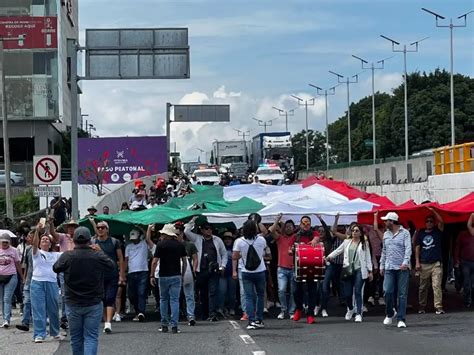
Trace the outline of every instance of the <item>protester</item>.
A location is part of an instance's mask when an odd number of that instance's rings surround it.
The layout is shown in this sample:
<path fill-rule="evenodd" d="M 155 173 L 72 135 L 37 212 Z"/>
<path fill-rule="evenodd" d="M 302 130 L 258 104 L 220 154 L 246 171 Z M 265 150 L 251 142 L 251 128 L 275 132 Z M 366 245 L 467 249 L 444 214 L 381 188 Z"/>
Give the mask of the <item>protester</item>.
<path fill-rule="evenodd" d="M 384 325 L 391 325 L 396 316 L 398 321 L 397 328 L 406 328 L 406 319 L 405 321 L 407 301 L 410 261 L 412 250 L 410 234 L 399 222 L 399 217 L 397 213 L 390 211 L 387 215 L 381 218 L 385 222 L 386 230 L 383 236 L 383 245 L 380 266 L 380 274 L 385 277 L 384 282 L 384 286 L 386 309 L 386 316 L 383 322 Z M 398 301 L 398 313 L 394 309 L 394 296 Z M 394 293 L 397 286 L 397 294 Z"/>
<path fill-rule="evenodd" d="M 351 229 L 351 239 L 346 240 L 334 251 L 329 254 L 326 258 L 330 261 L 335 257 L 341 254 L 344 255 L 342 275 L 345 289 L 344 296 L 346 297 L 347 311 L 345 318 L 348 322 L 356 313 L 355 322 L 362 322 L 362 290 L 366 279 L 373 280 L 372 269 L 372 261 L 368 242 L 366 241 L 362 227 L 358 224 L 354 224 Z M 353 296 L 355 296 L 356 309 L 354 311 Z"/>
<path fill-rule="evenodd" d="M 55 227 L 60 225 L 66 220 L 67 214 L 67 200 L 59 195 L 53 198 L 50 203 L 50 207 L 53 211 L 54 223 Z"/>
<path fill-rule="evenodd" d="M 143 190 L 139 190 L 135 195 L 135 200 L 131 203 L 130 208 L 130 210 L 139 211 L 137 210 L 142 210 L 147 208 L 147 202 Z"/>
<path fill-rule="evenodd" d="M 227 262 L 227 251 L 222 240 L 212 234 L 212 227 L 208 222 L 204 222 L 199 229 L 201 234 L 194 233 L 193 231 L 195 224 L 196 216 L 185 226 L 184 232 L 189 241 L 193 242 L 197 248 L 199 263 L 197 269 L 197 279 L 196 286 L 199 290 L 201 305 L 201 316 L 204 321 L 205 319 L 214 322 L 219 320 L 216 313 L 218 304 L 219 275 L 224 272 Z"/>
<path fill-rule="evenodd" d="M 258 227 L 254 220 L 248 220 L 244 223 L 242 231 L 244 238 L 237 239 L 233 247 L 233 277 L 236 281 L 238 278 L 237 267 L 238 261 L 241 257 L 243 262 L 242 276 L 246 301 L 246 310 L 248 317 L 248 324 L 247 329 L 251 330 L 264 327 L 263 318 L 264 300 L 266 273 L 264 258 L 266 252 L 267 244 L 265 239 L 258 235 Z"/>
<path fill-rule="evenodd" d="M 24 255 L 22 265 L 22 269 L 25 280 L 23 288 L 23 311 L 21 323 L 20 325 L 16 325 L 16 329 L 23 331 L 29 331 L 30 324 L 32 320 L 31 304 L 30 289 L 33 267 L 32 254 L 32 244 L 34 235 L 34 231 L 30 231 L 26 238 L 26 246 L 23 253 Z"/>
<path fill-rule="evenodd" d="M 101 212 L 105 215 L 109 215 L 110 211 L 109 206 L 103 206 L 103 212 Z"/>
<path fill-rule="evenodd" d="M 227 252 L 227 263 L 223 274 L 220 275 L 219 282 L 219 295 L 218 312 L 219 316 L 224 317 L 228 314 L 231 316 L 235 316 L 236 296 L 237 282 L 232 276 L 232 249 L 234 241 L 234 237 L 232 231 L 225 231 L 222 236 L 223 241 L 225 245 Z M 224 307 L 227 305 L 227 308 Z"/>
<path fill-rule="evenodd" d="M 187 268 L 186 251 L 184 245 L 177 240 L 177 235 L 175 227 L 171 224 L 166 224 L 160 231 L 163 239 L 156 245 L 150 277 L 152 286 L 156 285 L 155 271 L 159 262 L 159 280 L 160 294 L 161 326 L 160 331 L 164 333 L 168 332 L 169 324 L 173 333 L 179 333 L 178 325 L 179 315 L 179 298 L 182 278 L 184 277 Z M 169 317 L 169 311 L 171 308 L 171 317 Z"/>
<path fill-rule="evenodd" d="M 158 206 L 158 203 L 157 205 L 156 200 L 154 196 L 150 196 L 149 200 L 147 201 L 149 202 L 146 206 L 147 209 L 150 209 Z"/>
<path fill-rule="evenodd" d="M 97 210 L 95 206 L 91 206 L 87 209 L 88 213 L 85 217 L 96 217 L 97 215 L 98 210 Z"/>
<path fill-rule="evenodd" d="M 32 252 L 33 270 L 30 290 L 34 329 L 33 338 L 35 343 L 42 343 L 46 338 L 47 318 L 49 321 L 49 333 L 55 340 L 60 340 L 59 329 L 59 290 L 56 273 L 53 270 L 53 266 L 60 256 L 60 252 L 51 251 L 52 247 L 52 239 L 49 235 L 44 233 L 44 224 L 38 223 L 35 230 L 32 246 Z"/>
<path fill-rule="evenodd" d="M 120 241 L 113 237 L 109 236 L 109 227 L 107 222 L 103 221 L 99 222 L 96 224 L 93 218 L 88 219 L 94 228 L 96 235 L 91 241 L 92 243 L 92 248 L 96 250 L 101 250 L 114 262 L 116 267 L 111 271 L 107 271 L 104 275 L 104 291 L 105 293 L 103 302 L 105 307 L 104 312 L 104 333 L 108 334 L 112 332 L 112 327 L 111 322 L 114 315 L 114 308 L 118 287 L 118 286 L 126 283 L 125 270 L 125 264 L 121 247 Z"/>
<path fill-rule="evenodd" d="M 116 267 L 115 263 L 100 250 L 94 249 L 90 247 L 91 236 L 90 231 L 84 227 L 80 227 L 75 230 L 73 237 L 75 248 L 62 254 L 53 267 L 54 272 L 64 274 L 65 288 L 65 300 L 70 328 L 71 346 L 73 355 L 97 355 L 100 322 L 103 311 L 102 300 L 104 296 L 104 274 L 113 271 Z"/>
<path fill-rule="evenodd" d="M 454 257 L 454 266 L 461 270 L 463 281 L 463 303 L 466 308 L 470 308 L 472 304 L 472 300 L 474 295 L 472 291 L 474 287 L 474 213 L 472 213 L 467 223 L 468 230 L 462 231 L 458 236 L 456 243 Z"/>
<path fill-rule="evenodd" d="M 128 268 L 128 273 L 127 277 L 128 283 L 128 296 L 136 314 L 133 320 L 141 322 L 145 321 L 145 312 L 148 284 L 148 277 L 149 273 L 148 264 L 148 252 L 155 246 L 151 239 L 151 233 L 146 233 L 145 239 L 142 239 L 142 232 L 138 229 L 135 228 L 130 231 L 129 236 L 130 242 L 125 249 L 125 263 Z"/>
<path fill-rule="evenodd" d="M 3 297 L 1 298 L 2 304 L 3 321 L 2 326 L 4 328 L 9 328 L 11 319 L 12 299 L 18 281 L 17 276 L 23 277 L 22 274 L 19 255 L 17 249 L 11 246 L 11 237 L 6 233 L 0 235 L 0 241 L 1 245 L 0 250 L 0 293 Z"/>
<path fill-rule="evenodd" d="M 432 207 L 427 208 L 433 213 L 425 218 L 425 228 L 416 232 L 415 240 L 416 240 L 415 254 L 416 262 L 416 271 L 420 273 L 419 298 L 419 308 L 418 313 L 425 313 L 425 309 L 427 304 L 428 292 L 431 283 L 433 291 L 435 311 L 437 315 L 444 314 L 442 298 L 443 297 L 442 286 L 442 276 L 443 272 L 442 259 L 442 234 L 444 230 L 444 222 L 441 216 Z M 437 228 L 435 225 L 435 218 L 437 223 Z"/>

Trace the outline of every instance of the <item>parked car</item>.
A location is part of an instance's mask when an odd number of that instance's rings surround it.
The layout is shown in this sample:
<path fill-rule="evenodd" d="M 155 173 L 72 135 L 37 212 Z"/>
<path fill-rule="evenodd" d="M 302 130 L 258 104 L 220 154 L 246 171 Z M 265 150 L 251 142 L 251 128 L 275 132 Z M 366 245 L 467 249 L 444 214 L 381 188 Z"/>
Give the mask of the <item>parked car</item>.
<path fill-rule="evenodd" d="M 10 178 L 11 184 L 21 184 L 24 182 L 24 178 L 22 174 L 20 173 L 16 173 L 12 171 L 10 171 Z M 0 170 L 0 185 L 5 185 L 5 170 Z"/>

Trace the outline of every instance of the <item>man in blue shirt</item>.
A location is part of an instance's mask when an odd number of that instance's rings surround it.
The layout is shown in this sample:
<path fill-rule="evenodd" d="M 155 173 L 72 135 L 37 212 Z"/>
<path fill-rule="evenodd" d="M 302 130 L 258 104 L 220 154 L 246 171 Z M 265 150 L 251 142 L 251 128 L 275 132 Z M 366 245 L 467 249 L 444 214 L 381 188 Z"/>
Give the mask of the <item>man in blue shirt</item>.
<path fill-rule="evenodd" d="M 432 207 L 428 207 L 432 214 L 425 218 L 425 228 L 417 231 L 416 236 L 415 259 L 416 257 L 416 269 L 420 274 L 419 297 L 419 309 L 418 313 L 425 313 L 425 309 L 427 302 L 428 290 L 431 282 L 433 288 L 434 304 L 436 310 L 436 314 L 444 314 L 442 302 L 442 277 L 443 273 L 442 262 L 442 233 L 444 229 L 444 222 L 441 216 Z M 435 227 L 435 221 L 439 222 Z"/>
<path fill-rule="evenodd" d="M 393 212 L 389 212 L 386 216 L 381 218 L 385 222 L 386 230 L 383 236 L 383 245 L 380 263 L 380 272 L 381 276 L 385 276 L 383 288 L 384 288 L 386 308 L 386 316 L 383 322 L 384 325 L 391 325 L 396 316 L 398 321 L 397 328 L 406 328 L 406 324 L 405 320 L 407 300 L 410 260 L 412 251 L 411 242 L 411 238 L 409 232 L 399 224 L 399 217 L 397 213 Z M 394 297 L 398 297 L 398 313 L 394 311 Z M 398 288 L 398 292 L 395 296 L 396 284 Z"/>

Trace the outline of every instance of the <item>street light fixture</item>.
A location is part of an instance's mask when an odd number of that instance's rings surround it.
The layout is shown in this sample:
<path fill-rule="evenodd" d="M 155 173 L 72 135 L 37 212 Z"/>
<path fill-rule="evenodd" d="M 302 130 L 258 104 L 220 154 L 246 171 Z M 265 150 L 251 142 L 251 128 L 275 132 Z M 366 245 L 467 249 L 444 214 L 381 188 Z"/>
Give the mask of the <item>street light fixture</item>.
<path fill-rule="evenodd" d="M 454 60 L 453 37 L 453 28 L 467 27 L 467 17 L 470 13 L 474 12 L 474 10 L 465 13 L 457 17 L 457 19 L 463 19 L 463 24 L 453 24 L 453 19 L 451 18 L 448 26 L 447 24 L 443 25 L 439 24 L 439 19 L 446 19 L 445 17 L 430 10 L 422 7 L 422 10 L 436 17 L 436 27 L 445 28 L 450 28 L 450 94 L 451 116 L 451 145 L 454 146 L 455 144 L 455 128 L 454 105 L 454 95 L 453 64 Z"/>
<path fill-rule="evenodd" d="M 311 84 L 307 84 L 312 87 L 317 89 L 317 94 L 325 97 L 325 110 L 326 132 L 326 173 L 328 173 L 329 167 L 329 143 L 328 124 L 328 96 L 331 95 L 335 95 L 335 88 L 336 86 L 331 87 L 328 89 L 321 89 L 323 88 L 317 86 L 310 83 Z"/>
<path fill-rule="evenodd" d="M 200 153 L 199 157 L 199 161 L 201 161 L 201 154 L 205 152 L 206 151 L 198 147 L 195 147 L 195 149 L 197 149 Z M 207 163 L 207 156 L 205 158 L 205 163 Z M 207 153 L 205 154 L 207 155 Z"/>
<path fill-rule="evenodd" d="M 285 124 L 286 132 L 289 132 L 288 127 L 288 116 L 294 116 L 294 109 L 288 110 L 284 110 L 273 106 L 271 107 L 279 112 L 279 116 L 285 116 Z"/>
<path fill-rule="evenodd" d="M 304 100 L 301 98 L 295 95 L 289 95 L 298 100 L 298 104 L 301 106 L 305 106 L 305 117 L 306 141 L 306 169 L 309 170 L 309 141 L 308 122 L 308 106 L 312 106 L 315 105 L 315 99 L 314 97 L 308 100 Z"/>
<path fill-rule="evenodd" d="M 263 126 L 264 127 L 264 131 L 266 134 L 267 130 L 267 126 L 272 126 L 273 121 L 279 118 L 277 117 L 275 118 L 270 120 L 264 121 L 254 117 L 251 118 L 256 121 L 257 121 L 259 126 Z"/>
<path fill-rule="evenodd" d="M 246 163 L 248 163 L 249 159 L 247 148 L 246 136 L 249 136 L 250 134 L 250 130 L 242 131 L 244 130 L 235 129 L 235 128 L 232 130 L 236 131 L 239 137 L 243 137 L 244 144 L 245 150 L 246 159 Z"/>
<path fill-rule="evenodd" d="M 329 73 L 336 75 L 338 79 L 338 83 L 346 83 L 347 101 L 347 110 L 348 132 L 348 159 L 349 165 L 351 162 L 351 134 L 350 113 L 350 84 L 353 84 L 358 83 L 358 78 L 360 74 L 361 73 L 351 76 L 353 77 L 346 77 L 344 80 L 344 76 L 335 72 L 330 70 Z"/>
<path fill-rule="evenodd" d="M 419 42 L 424 41 L 430 37 L 426 37 L 416 41 L 409 44 L 410 47 L 415 45 L 415 49 L 408 49 L 406 44 L 403 45 L 403 49 L 397 49 L 396 47 L 401 45 L 400 42 L 394 40 L 384 35 L 380 35 L 380 37 L 384 38 L 392 43 L 392 52 L 403 52 L 404 56 L 404 115 L 405 137 L 405 161 L 408 161 L 409 150 L 408 127 L 408 117 L 407 94 L 407 53 L 410 52 L 414 53 L 418 52 Z"/>
<path fill-rule="evenodd" d="M 383 70 L 385 61 L 393 57 L 389 57 L 378 61 L 370 63 L 366 60 L 355 55 L 351 56 L 361 61 L 361 65 L 362 69 L 370 69 L 372 74 L 372 130 L 373 158 L 373 164 L 375 167 L 376 161 L 376 144 L 375 123 L 375 78 L 374 80 L 375 74 L 375 70 Z"/>

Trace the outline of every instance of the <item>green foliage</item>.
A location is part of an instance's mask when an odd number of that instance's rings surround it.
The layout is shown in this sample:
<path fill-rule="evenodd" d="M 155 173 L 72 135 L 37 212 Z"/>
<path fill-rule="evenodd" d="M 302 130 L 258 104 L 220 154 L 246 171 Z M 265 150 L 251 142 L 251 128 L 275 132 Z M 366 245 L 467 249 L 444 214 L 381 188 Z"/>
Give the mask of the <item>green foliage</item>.
<path fill-rule="evenodd" d="M 15 196 L 13 199 L 13 208 L 15 216 L 20 216 L 35 212 L 39 210 L 39 198 L 35 197 L 31 189 L 20 195 Z M 5 215 L 6 211 L 5 195 L 0 195 L 0 215 Z"/>
<path fill-rule="evenodd" d="M 450 76 L 448 72 L 438 69 L 429 74 L 416 72 L 408 75 L 408 112 L 409 154 L 426 149 L 434 148 L 450 144 L 450 91 L 449 86 Z M 401 156 L 405 155 L 404 124 L 404 89 L 402 84 L 393 90 L 393 94 L 376 93 L 375 97 L 376 115 L 376 130 L 377 158 L 383 158 Z M 458 74 L 454 78 L 455 118 L 456 143 L 460 143 L 474 141 L 474 79 Z M 351 120 L 352 160 L 372 159 L 372 147 L 370 143 L 372 139 L 372 96 L 362 98 L 359 102 L 351 104 Z M 332 153 L 338 163 L 348 162 L 347 118 L 346 114 L 329 125 L 329 140 Z"/>
<path fill-rule="evenodd" d="M 310 168 L 313 167 L 324 165 L 326 164 L 326 152 L 325 137 L 322 133 L 317 131 L 309 130 L 308 132 L 309 158 L 309 162 Z M 306 169 L 306 134 L 304 130 L 292 136 L 293 153 L 295 168 L 297 170 L 301 170 Z"/>

